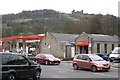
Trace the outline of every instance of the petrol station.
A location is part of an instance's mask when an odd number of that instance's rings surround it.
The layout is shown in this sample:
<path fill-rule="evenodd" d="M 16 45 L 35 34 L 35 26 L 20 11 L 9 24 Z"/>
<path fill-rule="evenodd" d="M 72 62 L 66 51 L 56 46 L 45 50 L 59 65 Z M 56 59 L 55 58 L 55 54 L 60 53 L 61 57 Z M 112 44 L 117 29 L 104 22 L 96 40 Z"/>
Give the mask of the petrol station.
<path fill-rule="evenodd" d="M 23 54 L 27 54 L 31 53 L 34 54 L 34 53 L 30 52 L 30 49 L 32 52 L 32 50 L 36 53 L 39 53 L 40 51 L 40 47 L 39 47 L 41 39 L 43 38 L 45 34 L 36 34 L 38 35 L 24 36 L 13 36 L 0 38 L 0 52 L 15 52 Z"/>

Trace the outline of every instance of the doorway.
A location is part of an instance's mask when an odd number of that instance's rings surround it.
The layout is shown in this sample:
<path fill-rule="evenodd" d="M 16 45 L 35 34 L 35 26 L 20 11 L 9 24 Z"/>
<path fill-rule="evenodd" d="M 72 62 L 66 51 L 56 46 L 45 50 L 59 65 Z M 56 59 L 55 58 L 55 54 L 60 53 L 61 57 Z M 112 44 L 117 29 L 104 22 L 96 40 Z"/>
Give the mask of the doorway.
<path fill-rule="evenodd" d="M 79 46 L 80 50 L 80 54 L 84 54 L 82 53 L 87 54 L 88 54 L 88 46 Z"/>

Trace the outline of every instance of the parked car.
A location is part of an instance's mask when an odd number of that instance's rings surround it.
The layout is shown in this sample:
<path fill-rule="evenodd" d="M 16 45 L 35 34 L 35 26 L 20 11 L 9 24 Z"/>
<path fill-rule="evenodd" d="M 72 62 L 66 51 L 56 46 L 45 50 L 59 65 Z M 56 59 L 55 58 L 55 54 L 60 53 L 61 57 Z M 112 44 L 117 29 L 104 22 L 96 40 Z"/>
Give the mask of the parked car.
<path fill-rule="evenodd" d="M 48 54 L 40 53 L 36 55 L 34 59 L 34 61 L 38 63 L 47 65 L 50 64 L 55 64 L 59 65 L 61 61 L 60 59 L 55 57 L 51 54 Z"/>
<path fill-rule="evenodd" d="M 107 53 L 95 53 L 97 55 L 104 59 L 104 60 L 109 61 L 109 57 Z M 93 53 L 94 54 L 94 53 Z"/>
<path fill-rule="evenodd" d="M 76 70 L 80 68 L 85 69 L 89 69 L 93 71 L 94 72 L 100 70 L 108 71 L 111 67 L 110 63 L 109 62 L 104 60 L 99 56 L 95 54 L 79 54 L 75 56 L 73 60 L 73 68 Z"/>
<path fill-rule="evenodd" d="M 0 57 L 2 57 L 2 62 L 1 60 L 2 64 L 2 80 L 5 80 L 3 79 L 8 80 L 13 80 L 22 79 L 33 78 L 33 80 L 40 80 L 41 68 L 40 63 L 39 65 L 34 63 L 35 62 L 32 62 L 27 58 L 23 55 L 11 53 L 2 53 L 4 52 L 0 53 Z"/>
<path fill-rule="evenodd" d="M 116 61 L 120 61 L 120 47 L 115 47 L 112 52 L 109 56 L 109 58 L 111 62 Z"/>

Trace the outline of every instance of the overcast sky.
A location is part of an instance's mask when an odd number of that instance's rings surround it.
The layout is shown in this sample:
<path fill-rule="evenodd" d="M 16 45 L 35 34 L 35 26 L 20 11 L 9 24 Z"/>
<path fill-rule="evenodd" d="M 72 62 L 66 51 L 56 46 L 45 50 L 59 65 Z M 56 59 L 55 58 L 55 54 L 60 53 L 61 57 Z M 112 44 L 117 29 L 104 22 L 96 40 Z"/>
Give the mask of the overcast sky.
<path fill-rule="evenodd" d="M 0 0 L 0 14 L 16 13 L 22 12 L 24 10 L 34 10 L 47 9 L 51 9 L 61 12 L 67 13 L 71 13 L 71 12 L 74 8 L 77 12 L 78 11 L 84 10 L 85 13 L 96 14 L 100 13 L 103 14 L 108 14 L 106 13 L 111 14 L 117 16 L 118 16 L 118 3 L 120 0 Z"/>

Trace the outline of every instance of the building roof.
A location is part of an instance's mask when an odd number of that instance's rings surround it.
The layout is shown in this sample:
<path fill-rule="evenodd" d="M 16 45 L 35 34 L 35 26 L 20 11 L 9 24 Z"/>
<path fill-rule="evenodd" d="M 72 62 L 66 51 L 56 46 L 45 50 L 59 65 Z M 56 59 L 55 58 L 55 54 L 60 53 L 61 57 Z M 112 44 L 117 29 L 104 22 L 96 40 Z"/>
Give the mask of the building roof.
<path fill-rule="evenodd" d="M 62 42 L 64 41 L 69 42 L 75 42 L 75 39 L 80 35 L 76 34 L 69 34 L 57 33 L 51 33 L 56 39 Z"/>
<path fill-rule="evenodd" d="M 98 41 L 103 42 L 101 41 L 110 42 L 118 42 L 118 38 L 116 36 L 112 36 L 100 34 L 86 34 L 94 40 L 94 41 Z"/>
<path fill-rule="evenodd" d="M 71 34 L 57 33 L 51 33 L 56 39 L 63 43 L 68 43 L 66 44 L 70 43 L 74 43 L 76 38 L 80 35 L 78 34 Z M 112 36 L 100 34 L 86 34 L 95 41 L 104 42 L 118 42 L 119 41 L 117 36 Z"/>

